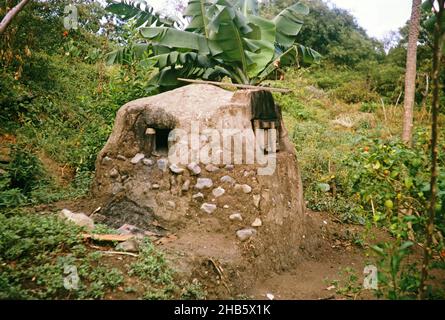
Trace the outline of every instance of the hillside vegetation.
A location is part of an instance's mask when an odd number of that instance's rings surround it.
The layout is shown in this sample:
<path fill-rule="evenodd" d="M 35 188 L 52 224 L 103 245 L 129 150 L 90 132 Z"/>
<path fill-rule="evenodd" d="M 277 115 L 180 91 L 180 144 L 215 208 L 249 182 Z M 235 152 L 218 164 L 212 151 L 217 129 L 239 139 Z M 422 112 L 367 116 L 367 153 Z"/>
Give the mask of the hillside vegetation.
<path fill-rule="evenodd" d="M 78 3 L 80 22 L 79 30 L 65 30 L 62 21 L 64 1 L 32 1 L 14 21 L 0 43 L 0 271 L 0 298 L 46 299 L 51 298 L 119 298 L 123 297 L 157 299 L 182 298 L 205 298 L 205 291 L 198 281 L 181 279 L 153 243 L 146 242 L 137 260 L 127 266 L 126 256 L 120 266 L 86 244 L 79 227 L 61 222 L 57 215 L 63 203 L 88 200 L 97 155 L 111 132 L 117 110 L 126 102 L 157 93 L 150 80 L 158 70 L 153 64 L 142 63 L 134 55 L 123 64 L 107 65 L 107 54 L 140 38 L 133 24 L 113 24 L 113 16 L 94 1 Z M 262 84 L 291 89 L 291 94 L 273 94 L 284 114 L 286 124 L 295 147 L 302 174 L 307 208 L 315 212 L 327 212 L 344 225 L 362 225 L 364 232 L 356 237 L 354 245 L 368 252 L 379 265 L 383 284 L 374 296 L 393 299 L 416 299 L 420 282 L 420 260 L 409 258 L 425 238 L 424 228 L 429 196 L 431 92 L 426 83 L 431 80 L 432 39 L 426 28 L 422 29 L 419 45 L 414 138 L 412 148 L 401 142 L 407 27 L 402 28 L 398 37 L 383 42 L 370 38 L 349 12 L 336 8 L 329 8 L 322 0 L 304 0 L 310 9 L 298 37 L 299 42 L 321 54 L 321 61 L 312 64 L 302 61 L 296 66 L 283 67 L 270 76 Z M 445 196 L 445 131 L 441 129 L 439 153 L 439 200 L 437 210 L 432 269 L 444 270 Z M 73 296 L 63 288 L 64 265 L 67 258 L 80 263 L 79 274 L 86 279 L 84 286 Z M 294 1 L 276 0 L 269 6 L 259 8 L 264 17 L 272 17 Z M 444 283 L 430 279 L 428 298 L 444 298 Z M 389 234 L 389 241 L 371 247 L 372 229 L 376 227 Z M 441 93 L 440 129 L 445 127 L 445 94 Z M 0 17 L 17 1 L 9 0 L 0 5 Z M 445 85 L 445 76 L 442 72 L 441 83 Z M 108 23 L 100 23 L 102 16 Z M 102 225 L 104 232 L 112 232 Z"/>

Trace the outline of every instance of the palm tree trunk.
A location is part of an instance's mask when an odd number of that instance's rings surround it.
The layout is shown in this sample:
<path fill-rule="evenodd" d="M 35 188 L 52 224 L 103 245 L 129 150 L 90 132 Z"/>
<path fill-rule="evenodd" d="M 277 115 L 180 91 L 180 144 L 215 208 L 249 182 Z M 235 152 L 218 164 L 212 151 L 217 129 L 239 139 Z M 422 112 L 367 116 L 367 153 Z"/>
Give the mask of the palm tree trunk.
<path fill-rule="evenodd" d="M 406 69 L 405 82 L 404 114 L 403 125 L 403 131 L 402 138 L 405 143 L 411 145 L 413 124 L 413 113 L 415 93 L 416 70 L 417 56 L 417 44 L 419 33 L 421 0 L 413 0 L 412 9 L 412 13 L 410 23 L 409 40 L 408 45 Z"/>

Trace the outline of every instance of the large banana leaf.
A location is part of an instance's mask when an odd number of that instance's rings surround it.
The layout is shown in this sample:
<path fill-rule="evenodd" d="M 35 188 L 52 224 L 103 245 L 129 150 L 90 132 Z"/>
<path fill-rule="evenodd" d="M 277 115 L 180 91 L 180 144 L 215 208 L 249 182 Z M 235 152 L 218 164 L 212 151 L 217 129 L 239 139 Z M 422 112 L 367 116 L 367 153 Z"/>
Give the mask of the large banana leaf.
<path fill-rule="evenodd" d="M 105 9 L 110 12 L 114 14 L 119 18 L 126 21 L 135 19 L 135 27 L 137 28 L 141 26 L 174 26 L 174 20 L 165 17 L 161 17 L 159 14 L 155 13 L 153 8 L 149 5 L 147 1 L 143 0 L 122 0 L 119 2 L 113 1 L 109 1 Z"/>
<path fill-rule="evenodd" d="M 208 39 L 209 34 L 208 25 L 209 21 L 208 14 L 210 16 L 209 9 L 212 5 L 211 0 L 189 0 L 188 5 L 184 13 L 184 17 L 190 17 L 191 20 L 186 29 L 186 31 L 190 31 L 199 33 L 204 34 Z"/>
<path fill-rule="evenodd" d="M 219 13 L 213 18 L 209 25 L 209 41 L 210 39 L 209 45 L 212 55 L 223 60 L 223 61 L 236 64 L 246 76 L 247 72 L 248 66 L 253 63 L 246 54 L 246 51 L 255 51 L 259 49 L 258 47 L 250 46 L 245 36 L 252 31 L 244 18 L 240 16 L 232 6 L 221 6 Z"/>
<path fill-rule="evenodd" d="M 301 3 L 297 3 L 280 12 L 273 20 L 276 26 L 277 33 L 276 36 L 276 42 L 282 46 L 288 48 L 292 46 L 296 40 L 296 37 L 302 28 L 303 22 L 301 19 L 301 17 L 309 13 L 309 8 L 305 5 Z"/>
<path fill-rule="evenodd" d="M 249 82 L 248 78 L 253 78 L 266 67 L 273 57 L 274 53 L 275 29 L 274 23 L 263 18 L 252 15 L 244 17 L 236 7 L 229 5 L 223 5 L 225 1 L 219 1 L 220 6 L 220 12 L 210 21 L 209 26 L 210 33 L 209 38 L 210 42 L 209 45 L 213 56 L 219 58 L 223 61 L 235 65 L 234 69 L 239 70 L 238 74 L 241 78 L 241 82 Z"/>
<path fill-rule="evenodd" d="M 157 63 L 154 65 L 160 69 L 163 69 L 167 67 L 184 66 L 192 66 L 202 68 L 207 68 L 213 66 L 212 61 L 205 55 L 201 55 L 195 52 L 185 52 L 172 51 L 172 52 L 159 55 L 149 58 Z"/>
<path fill-rule="evenodd" d="M 174 28 L 160 27 L 148 27 L 144 28 L 141 28 L 140 32 L 142 36 L 150 40 L 154 43 L 166 47 L 197 51 L 198 52 L 203 55 L 209 54 L 210 53 L 206 38 L 200 34 L 184 31 L 178 30 Z"/>
<path fill-rule="evenodd" d="M 259 48 L 256 52 L 245 52 L 253 64 L 248 67 L 248 75 L 251 79 L 255 77 L 263 70 L 264 70 L 271 61 L 275 53 L 275 49 L 274 45 L 276 34 L 276 29 L 275 24 L 271 21 L 261 17 L 252 15 L 248 15 L 247 18 L 252 31 L 248 36 L 250 43 Z"/>

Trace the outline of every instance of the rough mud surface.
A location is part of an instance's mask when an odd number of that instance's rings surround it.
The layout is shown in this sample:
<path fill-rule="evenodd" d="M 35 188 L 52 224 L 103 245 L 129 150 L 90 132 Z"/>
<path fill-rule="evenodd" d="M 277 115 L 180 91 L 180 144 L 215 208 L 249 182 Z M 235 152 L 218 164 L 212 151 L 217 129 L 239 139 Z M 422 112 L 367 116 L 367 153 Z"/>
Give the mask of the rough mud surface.
<path fill-rule="evenodd" d="M 197 237 L 203 244 L 189 249 L 203 254 L 204 248 L 214 248 L 208 254 L 208 259 L 218 259 L 222 255 L 228 254 L 235 268 L 243 268 L 253 276 L 286 269 L 300 260 L 301 250 L 313 248 L 314 243 L 306 230 L 311 227 L 311 220 L 305 213 L 302 185 L 296 157 L 288 139 L 280 114 L 274 105 L 271 93 L 246 91 L 231 92 L 211 86 L 201 85 L 192 85 L 160 95 L 130 102 L 119 110 L 113 131 L 107 143 L 98 156 L 96 164 L 96 174 L 93 190 L 95 196 L 104 200 L 100 205 L 103 209 L 92 217 L 96 220 L 116 228 L 124 224 L 130 224 L 146 230 L 155 231 L 160 228 L 185 237 Z M 253 121 L 256 117 L 252 103 L 259 103 L 265 111 L 264 95 L 271 99 L 271 114 L 261 113 L 261 121 L 271 120 L 267 123 L 278 127 L 280 150 L 276 158 L 276 168 L 271 175 L 259 175 L 260 165 L 237 164 L 233 165 L 215 164 L 207 165 L 199 161 L 193 167 L 169 162 L 170 158 L 161 152 L 143 149 L 147 146 L 145 132 L 157 132 L 166 128 L 182 129 L 186 133 L 192 132 L 190 120 L 199 120 L 200 130 L 215 129 L 224 136 L 224 128 L 246 130 L 254 136 Z M 209 146 L 210 142 L 201 135 L 200 151 Z M 238 151 L 234 148 L 229 151 L 229 159 L 234 159 Z M 217 152 L 227 152 L 225 145 L 219 144 Z M 243 150 L 248 144 L 247 140 L 243 140 Z M 230 219 L 235 214 L 239 219 Z"/>

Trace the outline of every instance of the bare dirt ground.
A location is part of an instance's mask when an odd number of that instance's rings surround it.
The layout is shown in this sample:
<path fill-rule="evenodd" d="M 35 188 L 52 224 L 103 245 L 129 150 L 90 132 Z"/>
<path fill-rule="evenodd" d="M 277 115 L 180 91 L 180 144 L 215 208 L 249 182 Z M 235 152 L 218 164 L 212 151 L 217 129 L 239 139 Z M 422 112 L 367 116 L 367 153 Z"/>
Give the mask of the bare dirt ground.
<path fill-rule="evenodd" d="M 364 228 L 358 226 L 344 225 L 328 214 L 324 213 L 308 212 L 314 220 L 314 229 L 309 237 L 318 237 L 317 250 L 310 252 L 303 251 L 300 261 L 294 266 L 279 273 L 271 273 L 264 275 L 249 274 L 252 270 L 246 270 L 242 258 L 242 250 L 249 250 L 249 244 L 244 245 L 240 250 L 234 241 L 221 235 L 216 236 L 202 232 L 191 232 L 187 229 L 177 235 L 177 239 L 162 246 L 163 250 L 168 254 L 177 267 L 186 273 L 190 271 L 193 276 L 198 276 L 207 286 L 210 298 L 227 298 L 234 297 L 252 299 L 267 299 L 267 294 L 271 294 L 277 299 L 309 299 L 313 300 L 324 299 L 369 299 L 374 297 L 370 292 L 363 291 L 354 293 L 348 292 L 360 287 L 363 282 L 363 269 L 369 259 L 366 250 L 353 244 L 354 239 Z M 382 231 L 376 234 L 377 239 L 381 239 L 386 236 Z M 195 261 L 195 266 L 195 270 L 189 270 L 194 264 L 186 261 Z M 219 272 L 215 271 L 218 267 L 225 271 Z M 338 289 L 343 289 L 343 293 L 337 294 Z M 358 278 L 351 282 L 351 276 Z M 201 268 L 196 267 L 200 260 Z M 210 263 L 202 263 L 207 259 Z"/>
<path fill-rule="evenodd" d="M 375 299 L 373 292 L 363 289 L 364 266 L 375 263 L 369 245 L 390 240 L 390 236 L 383 230 L 376 228 L 369 230 L 361 226 L 344 224 L 329 213 L 307 211 L 313 223 L 307 238 L 316 239 L 316 250 L 307 250 L 303 247 L 300 248 L 301 257 L 296 264 L 278 272 L 255 272 L 255 258 L 246 258 L 246 251 L 254 250 L 252 242 L 239 243 L 236 238 L 226 233 L 214 233 L 218 228 L 218 219 L 208 217 L 187 226 L 157 242 L 157 247 L 164 252 L 172 267 L 177 271 L 179 278 L 198 279 L 203 285 L 209 299 L 268 299 L 271 293 L 276 300 L 332 300 L 355 299 Z M 94 211 L 97 202 L 91 201 L 65 201 L 41 208 L 37 211 L 51 209 L 74 208 L 87 213 Z M 121 288 L 105 297 L 107 299 L 137 299 L 143 286 L 131 277 L 126 277 L 126 283 L 135 288 L 135 292 L 127 293 Z M 104 262 L 125 271 L 135 258 L 127 256 L 105 256 Z M 413 259 L 421 259 L 421 250 L 417 247 Z M 439 273 L 437 281 L 443 281 L 445 274 Z M 108 250 L 104 246 L 101 250 Z"/>

